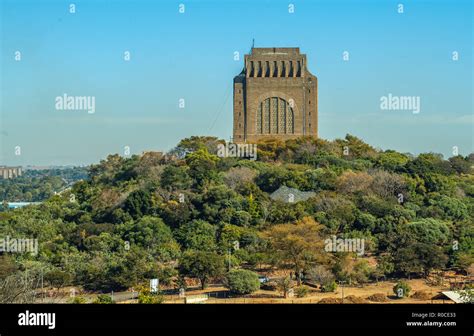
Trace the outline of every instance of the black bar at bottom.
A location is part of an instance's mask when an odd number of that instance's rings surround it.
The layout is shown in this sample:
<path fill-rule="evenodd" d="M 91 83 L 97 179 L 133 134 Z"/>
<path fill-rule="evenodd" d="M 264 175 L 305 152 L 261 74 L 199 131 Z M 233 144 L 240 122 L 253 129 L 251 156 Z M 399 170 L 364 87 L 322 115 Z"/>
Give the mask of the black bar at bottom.
<path fill-rule="evenodd" d="M 166 329 L 212 329 L 227 330 L 244 329 L 253 330 L 288 329 L 335 330 L 344 329 L 376 331 L 393 330 L 401 333 L 439 335 L 473 335 L 474 305 L 446 304 L 442 305 L 432 304 L 407 305 L 403 304 L 376 304 L 368 305 L 346 304 L 278 304 L 273 305 L 257 304 L 223 304 L 172 304 L 150 305 L 126 304 L 105 305 L 87 304 L 47 304 L 25 305 L 10 304 L 12 305 L 0 305 L 0 336 L 54 334 L 58 335 L 87 334 L 96 331 L 105 332 L 109 330 L 154 330 L 158 331 Z M 20 317 L 32 318 L 33 313 L 54 313 L 54 330 L 50 322 L 48 327 L 47 315 L 34 316 L 32 322 L 43 320 L 43 325 L 19 325 Z"/>

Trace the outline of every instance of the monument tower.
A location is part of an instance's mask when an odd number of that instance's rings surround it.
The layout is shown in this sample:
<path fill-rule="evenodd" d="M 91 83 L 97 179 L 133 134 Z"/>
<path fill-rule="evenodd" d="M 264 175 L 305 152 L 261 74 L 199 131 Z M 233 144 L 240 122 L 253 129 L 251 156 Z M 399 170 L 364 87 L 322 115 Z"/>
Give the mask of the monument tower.
<path fill-rule="evenodd" d="M 317 78 L 308 71 L 305 54 L 300 54 L 299 48 L 252 48 L 250 54 L 245 56 L 244 70 L 234 78 L 233 142 L 238 143 L 254 142 L 266 138 L 279 138 L 283 140 L 305 136 L 317 137 L 318 120 L 317 97 Z"/>

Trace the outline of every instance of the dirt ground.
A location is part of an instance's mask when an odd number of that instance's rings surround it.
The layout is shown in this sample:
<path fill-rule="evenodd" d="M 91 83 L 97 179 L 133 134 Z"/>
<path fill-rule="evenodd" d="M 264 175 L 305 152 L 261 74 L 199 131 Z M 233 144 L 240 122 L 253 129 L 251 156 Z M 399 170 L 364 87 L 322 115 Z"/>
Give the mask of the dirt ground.
<path fill-rule="evenodd" d="M 447 286 L 432 286 L 427 284 L 425 280 L 421 279 L 406 280 L 411 288 L 410 296 L 420 291 L 424 295 L 415 295 L 415 297 L 401 298 L 396 298 L 393 292 L 393 288 L 397 282 L 387 281 L 381 281 L 377 283 L 369 284 L 362 287 L 354 286 L 350 286 L 338 287 L 335 293 L 321 293 L 318 289 L 311 288 L 311 292 L 304 298 L 283 298 L 281 293 L 274 291 L 270 291 L 260 290 L 253 294 L 245 297 L 231 298 L 227 297 L 228 291 L 226 288 L 218 286 L 211 286 L 204 290 L 187 290 L 186 296 L 201 294 L 207 294 L 211 297 L 205 303 L 244 303 L 248 304 L 257 303 L 317 303 L 324 298 L 341 299 L 344 293 L 345 303 L 354 297 L 363 303 L 378 303 L 366 300 L 367 297 L 373 294 L 383 294 L 387 296 L 387 301 L 383 303 L 409 303 L 413 304 L 424 303 L 453 303 L 449 300 L 431 299 L 442 291 L 449 290 Z M 164 303 L 184 303 L 184 299 L 180 298 L 176 295 L 167 295 Z M 423 299 L 416 298 L 417 296 Z"/>

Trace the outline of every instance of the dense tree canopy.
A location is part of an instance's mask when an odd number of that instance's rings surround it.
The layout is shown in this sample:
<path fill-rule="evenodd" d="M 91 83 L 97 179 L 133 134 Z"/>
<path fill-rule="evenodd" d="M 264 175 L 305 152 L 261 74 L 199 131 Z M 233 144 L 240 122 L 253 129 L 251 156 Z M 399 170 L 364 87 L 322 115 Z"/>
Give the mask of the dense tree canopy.
<path fill-rule="evenodd" d="M 390 150 L 379 150 L 348 134 L 343 140 L 327 141 L 322 139 L 302 138 L 285 141 L 268 139 L 258 144 L 258 159 L 254 161 L 243 158 L 221 158 L 217 156 L 217 145 L 224 142 L 214 137 L 193 137 L 183 140 L 166 155 L 151 152 L 126 158 L 115 154 L 88 168 L 87 176 L 70 172 L 70 177 L 56 172 L 49 175 L 29 175 L 16 179 L 0 181 L 0 193 L 3 201 L 39 201 L 43 203 L 14 210 L 0 211 L 0 236 L 38 239 L 38 254 L 22 253 L 0 255 L 0 281 L 11 285 L 26 269 L 44 269 L 52 284 L 68 283 L 99 291 L 119 290 L 142 284 L 152 277 L 158 277 L 167 283 L 183 286 L 186 279 L 197 278 L 203 287 L 213 279 L 225 279 L 227 269 L 281 268 L 292 271 L 299 281 L 310 279 L 327 288 L 335 288 L 334 280 L 362 282 L 387 276 L 425 276 L 432 270 L 448 267 L 466 272 L 474 261 L 474 155 L 453 157 L 448 160 L 437 154 L 427 153 L 414 156 Z M 364 255 L 341 252 L 334 253 L 324 250 L 324 240 L 333 237 L 365 240 Z M 297 202 L 274 200 L 270 194 L 283 186 L 315 193 L 309 199 Z M 245 293 L 254 289 L 255 275 L 233 272 L 227 278 Z M 367 264 L 366 257 L 373 257 L 377 265 Z"/>

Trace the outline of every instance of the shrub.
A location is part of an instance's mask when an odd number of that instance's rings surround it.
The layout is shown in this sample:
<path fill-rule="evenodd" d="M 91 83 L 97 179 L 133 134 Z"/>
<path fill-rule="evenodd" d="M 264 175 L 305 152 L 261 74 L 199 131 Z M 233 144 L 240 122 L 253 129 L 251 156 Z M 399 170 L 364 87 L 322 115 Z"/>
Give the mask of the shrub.
<path fill-rule="evenodd" d="M 74 297 L 71 301 L 72 304 L 83 304 L 87 303 L 86 299 L 85 298 L 76 296 L 77 297 Z"/>
<path fill-rule="evenodd" d="M 296 288 L 295 293 L 296 297 L 301 298 L 302 298 L 307 296 L 309 292 L 309 288 L 306 286 L 300 286 Z"/>
<path fill-rule="evenodd" d="M 321 291 L 324 292 L 333 292 L 337 289 L 337 285 L 335 281 L 331 281 L 333 282 L 330 282 L 321 286 Z"/>
<path fill-rule="evenodd" d="M 163 303 L 164 299 L 162 295 L 156 293 L 152 293 L 149 288 L 144 285 L 139 287 L 138 302 L 140 304 L 159 304 Z"/>
<path fill-rule="evenodd" d="M 393 291 L 398 298 L 408 297 L 409 294 L 411 290 L 411 288 L 408 284 L 407 282 L 402 280 L 403 281 L 399 281 L 393 288 Z"/>
<path fill-rule="evenodd" d="M 465 303 L 474 303 L 474 290 L 471 285 L 469 285 L 463 290 L 457 292 L 461 295 L 460 296 L 461 300 Z"/>
<path fill-rule="evenodd" d="M 257 273 L 247 270 L 238 269 L 236 270 L 231 270 L 227 275 L 226 280 L 226 284 L 227 288 L 229 288 L 232 293 L 239 294 L 248 294 L 252 293 L 256 291 L 260 288 L 260 284 Z"/>
<path fill-rule="evenodd" d="M 115 303 L 110 295 L 106 294 L 101 294 L 97 296 L 97 297 L 93 302 L 93 303 L 98 304 L 111 304 Z"/>
<path fill-rule="evenodd" d="M 138 296 L 138 303 L 141 304 L 161 304 L 164 300 L 164 298 L 160 295 L 148 293 L 141 292 Z"/>

